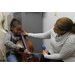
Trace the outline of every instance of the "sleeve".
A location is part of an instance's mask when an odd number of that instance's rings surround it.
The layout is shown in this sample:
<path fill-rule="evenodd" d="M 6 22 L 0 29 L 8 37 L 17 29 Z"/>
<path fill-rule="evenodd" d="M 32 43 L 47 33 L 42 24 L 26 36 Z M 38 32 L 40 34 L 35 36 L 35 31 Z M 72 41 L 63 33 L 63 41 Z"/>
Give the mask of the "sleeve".
<path fill-rule="evenodd" d="M 7 47 L 12 48 L 12 50 L 14 50 L 24 52 L 25 48 L 22 48 L 18 46 L 11 41 L 10 42 L 11 38 L 11 35 L 7 33 L 5 36 L 4 41 L 4 45 Z"/>
<path fill-rule="evenodd" d="M 45 39 L 50 39 L 51 35 L 52 28 L 51 30 L 50 28 L 50 30 L 44 33 L 34 33 L 36 34 L 32 33 L 28 33 L 28 37 L 38 38 Z"/>
<path fill-rule="evenodd" d="M 72 40 L 72 37 L 70 40 L 69 38 L 63 46 L 59 53 L 52 54 L 50 55 L 46 54 L 43 56 L 47 59 L 52 59 L 61 60 L 66 58 L 70 56 L 75 50 L 75 40 Z M 75 39 L 75 38 L 74 37 L 74 39 Z"/>

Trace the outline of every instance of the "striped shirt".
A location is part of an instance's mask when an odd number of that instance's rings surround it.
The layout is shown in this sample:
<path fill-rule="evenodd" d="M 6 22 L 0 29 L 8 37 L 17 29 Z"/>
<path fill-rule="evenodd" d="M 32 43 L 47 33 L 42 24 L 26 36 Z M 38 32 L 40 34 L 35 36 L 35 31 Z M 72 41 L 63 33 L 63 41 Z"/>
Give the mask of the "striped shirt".
<path fill-rule="evenodd" d="M 48 31 L 44 33 L 38 33 L 34 34 L 32 33 L 28 33 L 28 37 L 39 38 L 46 39 L 50 39 L 51 50 L 50 48 L 49 53 L 50 51 L 51 55 L 46 54 L 43 56 L 47 59 L 53 59 L 58 60 L 62 60 L 66 62 L 74 62 L 75 60 L 75 34 L 68 32 L 67 32 L 61 36 L 58 37 L 57 33 L 54 32 L 53 28 Z"/>

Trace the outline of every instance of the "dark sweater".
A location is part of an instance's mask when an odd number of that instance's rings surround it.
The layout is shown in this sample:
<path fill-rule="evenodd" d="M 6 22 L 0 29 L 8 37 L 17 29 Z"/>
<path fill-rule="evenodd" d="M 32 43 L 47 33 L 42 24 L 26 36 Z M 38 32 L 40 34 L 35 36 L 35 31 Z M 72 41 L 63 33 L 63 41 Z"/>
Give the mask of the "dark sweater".
<path fill-rule="evenodd" d="M 6 55 L 9 55 L 7 56 L 14 54 L 15 54 L 16 51 L 19 51 L 24 52 L 25 48 L 22 48 L 16 45 L 17 41 L 21 39 L 21 36 L 20 35 L 18 36 L 13 33 L 13 32 L 10 31 L 6 33 L 4 40 L 4 44 L 6 47 Z"/>

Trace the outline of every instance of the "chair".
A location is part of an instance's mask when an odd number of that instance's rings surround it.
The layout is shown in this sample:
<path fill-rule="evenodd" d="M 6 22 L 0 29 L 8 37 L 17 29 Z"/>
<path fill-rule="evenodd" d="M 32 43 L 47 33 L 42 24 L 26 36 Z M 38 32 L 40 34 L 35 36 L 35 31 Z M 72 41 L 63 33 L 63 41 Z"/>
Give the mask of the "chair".
<path fill-rule="evenodd" d="M 5 27 L 4 26 L 5 17 L 3 13 L 0 12 L 0 62 L 7 61 L 6 59 L 5 48 L 3 41 L 4 42 L 5 33 L 6 35 L 7 31 Z"/>

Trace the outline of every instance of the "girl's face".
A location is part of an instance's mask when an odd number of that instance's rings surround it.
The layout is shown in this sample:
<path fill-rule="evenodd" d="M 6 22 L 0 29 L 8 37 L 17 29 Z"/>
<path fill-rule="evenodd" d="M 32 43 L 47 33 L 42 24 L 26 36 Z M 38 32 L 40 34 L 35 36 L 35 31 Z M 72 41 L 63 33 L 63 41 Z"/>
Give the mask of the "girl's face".
<path fill-rule="evenodd" d="M 20 35 L 20 34 L 22 30 L 22 25 L 16 25 L 16 27 L 14 27 L 12 26 L 11 28 L 14 34 L 16 35 Z"/>

